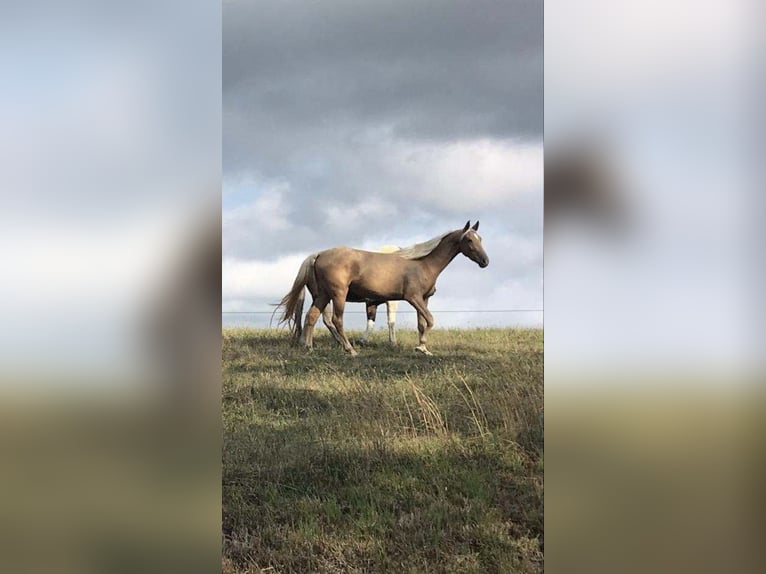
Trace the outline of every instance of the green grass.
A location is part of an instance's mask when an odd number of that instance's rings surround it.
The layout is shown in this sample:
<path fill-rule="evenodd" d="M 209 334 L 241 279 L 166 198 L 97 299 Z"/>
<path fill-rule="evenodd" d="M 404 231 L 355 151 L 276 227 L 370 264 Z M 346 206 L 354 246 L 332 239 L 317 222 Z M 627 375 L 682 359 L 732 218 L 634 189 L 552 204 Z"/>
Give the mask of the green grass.
<path fill-rule="evenodd" d="M 325 331 L 317 335 L 313 354 L 289 345 L 286 331 L 223 330 L 223 496 L 224 572 L 460 572 L 543 572 L 543 331 L 537 330 L 488 329 L 484 330 L 434 330 L 429 341 L 434 358 L 415 353 L 416 333 L 401 332 L 399 348 L 389 348 L 383 332 L 355 358 L 346 356 Z"/>

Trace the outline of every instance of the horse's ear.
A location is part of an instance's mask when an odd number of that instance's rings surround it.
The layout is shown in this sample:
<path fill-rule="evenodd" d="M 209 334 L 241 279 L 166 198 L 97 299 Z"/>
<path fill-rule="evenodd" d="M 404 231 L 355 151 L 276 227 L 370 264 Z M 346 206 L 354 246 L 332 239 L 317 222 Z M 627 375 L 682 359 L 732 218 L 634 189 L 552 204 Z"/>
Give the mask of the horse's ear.
<path fill-rule="evenodd" d="M 468 231 L 468 230 L 470 226 L 470 221 L 471 220 L 467 221 L 464 228 L 463 227 L 463 232 Z"/>
<path fill-rule="evenodd" d="M 477 231 L 479 227 L 479 221 L 477 220 L 473 226 L 472 229 L 475 231 Z"/>

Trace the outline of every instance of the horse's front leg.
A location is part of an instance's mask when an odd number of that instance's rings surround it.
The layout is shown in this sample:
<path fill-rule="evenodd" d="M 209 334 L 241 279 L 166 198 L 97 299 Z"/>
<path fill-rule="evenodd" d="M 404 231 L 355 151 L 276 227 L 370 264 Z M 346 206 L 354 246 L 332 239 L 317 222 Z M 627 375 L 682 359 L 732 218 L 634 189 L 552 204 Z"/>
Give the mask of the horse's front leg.
<path fill-rule="evenodd" d="M 345 307 L 345 294 L 333 297 L 333 316 L 332 321 L 340 337 L 340 342 L 344 349 L 353 356 L 358 354 L 346 336 L 344 331 L 343 322 L 343 315 Z"/>
<path fill-rule="evenodd" d="M 419 345 L 414 349 L 426 355 L 433 355 L 427 348 L 427 335 L 434 325 L 433 317 L 427 307 L 427 301 L 421 297 L 415 297 L 408 301 L 416 310 L 418 314 Z"/>
<path fill-rule="evenodd" d="M 398 308 L 398 301 L 386 301 L 387 309 L 387 318 L 389 334 L 389 343 L 394 346 L 397 344 L 396 339 L 395 322 L 396 324 L 396 316 Z"/>

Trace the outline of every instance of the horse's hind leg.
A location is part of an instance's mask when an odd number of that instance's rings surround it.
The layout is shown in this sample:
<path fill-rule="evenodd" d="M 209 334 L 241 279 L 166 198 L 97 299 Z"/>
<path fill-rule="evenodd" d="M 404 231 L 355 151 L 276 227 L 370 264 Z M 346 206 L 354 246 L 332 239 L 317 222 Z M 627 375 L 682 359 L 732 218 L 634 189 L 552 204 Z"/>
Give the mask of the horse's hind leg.
<path fill-rule="evenodd" d="M 334 325 L 332 320 L 333 314 L 333 307 L 329 304 L 323 309 L 322 316 L 323 322 L 330 332 L 335 340 L 340 344 L 343 345 L 343 342 L 337 330 Z"/>
<path fill-rule="evenodd" d="M 344 349 L 344 350 L 348 352 L 353 356 L 357 355 L 357 353 L 346 336 L 343 327 L 343 316 L 345 305 L 345 293 L 341 296 L 337 296 L 332 298 L 333 306 L 333 317 L 332 321 L 340 337 L 340 342 Z"/>
<path fill-rule="evenodd" d="M 293 317 L 294 323 L 294 328 L 292 338 L 292 344 L 298 343 L 303 340 L 303 329 L 301 323 L 303 312 L 304 303 L 305 297 L 301 297 L 298 303 Z"/>
<path fill-rule="evenodd" d="M 314 299 L 311 307 L 307 313 L 303 334 L 303 342 L 307 349 L 311 350 L 313 347 L 313 333 L 315 325 L 320 315 L 327 305 L 329 301 L 329 297 L 324 294 L 319 294 Z"/>

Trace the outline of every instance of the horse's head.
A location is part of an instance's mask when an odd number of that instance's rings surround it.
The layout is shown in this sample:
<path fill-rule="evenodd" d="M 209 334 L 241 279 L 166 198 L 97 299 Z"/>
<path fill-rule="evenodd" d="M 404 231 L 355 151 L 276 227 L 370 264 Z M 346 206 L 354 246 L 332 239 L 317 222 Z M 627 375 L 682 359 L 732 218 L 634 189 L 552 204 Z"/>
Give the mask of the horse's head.
<path fill-rule="evenodd" d="M 479 227 L 479 220 L 471 228 L 469 220 L 463 229 L 459 241 L 460 252 L 483 268 L 487 267 L 489 263 L 489 258 L 482 245 L 482 238 L 478 235 L 477 231 Z"/>

